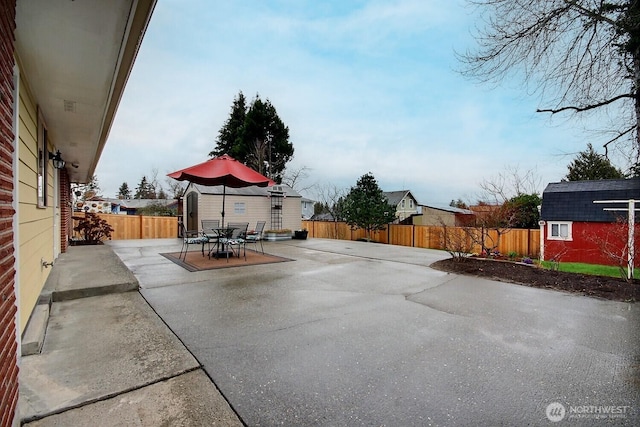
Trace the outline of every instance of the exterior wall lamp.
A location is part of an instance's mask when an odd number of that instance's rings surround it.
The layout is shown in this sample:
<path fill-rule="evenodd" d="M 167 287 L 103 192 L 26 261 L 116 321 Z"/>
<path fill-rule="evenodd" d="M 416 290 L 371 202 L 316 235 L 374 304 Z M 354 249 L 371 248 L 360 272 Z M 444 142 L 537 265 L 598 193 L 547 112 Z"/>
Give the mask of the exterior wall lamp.
<path fill-rule="evenodd" d="M 49 152 L 49 159 L 53 161 L 53 165 L 55 169 L 62 169 L 66 166 L 65 165 L 66 162 L 62 159 L 61 154 L 59 150 L 57 150 L 55 154 Z"/>

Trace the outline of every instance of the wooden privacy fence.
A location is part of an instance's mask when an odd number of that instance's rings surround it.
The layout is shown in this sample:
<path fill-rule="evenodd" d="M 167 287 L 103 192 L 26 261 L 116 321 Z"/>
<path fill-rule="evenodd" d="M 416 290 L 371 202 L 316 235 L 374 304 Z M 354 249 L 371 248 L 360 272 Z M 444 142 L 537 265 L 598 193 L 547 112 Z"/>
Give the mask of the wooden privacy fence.
<path fill-rule="evenodd" d="M 444 249 L 443 227 L 437 226 L 391 224 L 386 230 L 372 233 L 371 239 L 381 243 L 432 249 Z M 540 245 L 540 231 L 536 229 L 510 229 L 500 237 L 500 243 L 497 249 L 501 254 L 508 254 L 514 252 L 521 256 L 539 257 Z M 366 232 L 361 229 L 352 230 L 345 222 L 308 221 L 302 221 L 302 227 L 308 230 L 308 237 L 325 238 L 347 240 L 358 240 L 366 237 Z M 447 232 L 464 234 L 465 229 L 461 227 L 447 227 Z M 490 238 L 497 238 L 495 231 L 489 231 Z M 471 250 L 478 253 L 482 250 L 477 246 Z"/>
<path fill-rule="evenodd" d="M 154 216 L 128 215 L 106 214 L 94 214 L 105 220 L 106 220 L 113 229 L 111 240 L 169 238 L 176 238 L 178 235 L 178 217 Z M 86 214 L 77 212 L 73 214 L 73 225 L 72 230 L 78 225 L 77 217 L 82 217 Z M 82 239 L 78 232 L 73 231 L 72 239 Z"/>
<path fill-rule="evenodd" d="M 178 217 L 170 217 L 130 215 L 102 214 L 96 214 L 110 224 L 113 229 L 111 240 L 167 238 L 176 238 L 178 234 Z M 444 249 L 443 228 L 439 226 L 407 225 L 392 224 L 385 230 L 372 233 L 371 238 L 377 242 L 405 246 L 434 249 Z M 498 251 L 503 254 L 514 252 L 522 256 L 528 255 L 535 258 L 539 257 L 540 239 L 540 232 L 536 229 L 512 229 L 501 236 Z M 302 227 L 308 230 L 308 237 L 325 238 L 345 240 L 357 240 L 367 237 L 364 229 L 353 229 L 343 222 L 313 221 L 302 221 Z M 447 232 L 463 233 L 463 227 L 448 227 Z M 82 238 L 74 230 L 72 238 L 77 239 Z M 83 217 L 85 213 L 74 213 L 72 217 Z M 73 229 L 78 223 L 78 219 L 73 219 Z M 480 247 L 473 247 L 473 252 L 480 252 Z M 488 232 L 495 238 L 495 231 Z"/>

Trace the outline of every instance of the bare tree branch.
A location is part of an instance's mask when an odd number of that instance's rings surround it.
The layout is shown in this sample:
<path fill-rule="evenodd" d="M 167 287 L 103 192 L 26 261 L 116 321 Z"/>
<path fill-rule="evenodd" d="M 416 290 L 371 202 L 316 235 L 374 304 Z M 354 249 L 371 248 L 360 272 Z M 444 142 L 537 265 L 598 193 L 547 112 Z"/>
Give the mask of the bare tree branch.
<path fill-rule="evenodd" d="M 623 94 L 599 103 L 588 105 L 583 107 L 569 106 L 559 108 L 555 109 L 537 109 L 536 112 L 548 112 L 552 114 L 558 113 L 563 111 L 572 110 L 578 112 L 582 112 L 598 108 L 612 103 L 621 99 L 628 98 L 634 98 L 634 94 Z"/>
<path fill-rule="evenodd" d="M 617 129 L 621 136 L 607 142 L 622 142 L 625 135 L 636 152 L 640 147 L 640 0 L 467 0 L 479 11 L 480 21 L 476 33 L 477 49 L 458 55 L 463 67 L 462 74 L 483 82 L 499 83 L 511 75 L 522 79 L 533 94 L 537 94 L 549 108 L 538 109 L 538 112 L 557 113 L 567 111 L 583 115 L 603 112 L 611 118 L 613 129 Z M 634 130 L 626 132 L 632 125 Z"/>

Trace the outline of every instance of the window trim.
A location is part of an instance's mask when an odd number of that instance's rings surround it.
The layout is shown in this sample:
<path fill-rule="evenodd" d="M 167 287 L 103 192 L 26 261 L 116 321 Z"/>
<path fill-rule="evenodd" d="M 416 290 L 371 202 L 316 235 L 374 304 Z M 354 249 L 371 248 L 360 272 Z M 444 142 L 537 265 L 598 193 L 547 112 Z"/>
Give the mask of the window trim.
<path fill-rule="evenodd" d="M 37 207 L 40 208 L 47 208 L 48 204 L 48 165 L 49 161 L 48 156 L 48 146 L 47 142 L 48 136 L 48 131 L 44 119 L 40 110 L 38 110 L 38 114 L 37 123 L 38 127 L 37 142 L 37 160 L 36 177 Z"/>
<path fill-rule="evenodd" d="M 568 241 L 572 241 L 572 221 L 548 221 L 547 224 L 547 239 L 550 240 Z M 567 226 L 567 237 L 562 237 L 561 235 L 555 236 L 552 234 L 554 225 L 557 225 L 560 233 L 562 224 Z"/>

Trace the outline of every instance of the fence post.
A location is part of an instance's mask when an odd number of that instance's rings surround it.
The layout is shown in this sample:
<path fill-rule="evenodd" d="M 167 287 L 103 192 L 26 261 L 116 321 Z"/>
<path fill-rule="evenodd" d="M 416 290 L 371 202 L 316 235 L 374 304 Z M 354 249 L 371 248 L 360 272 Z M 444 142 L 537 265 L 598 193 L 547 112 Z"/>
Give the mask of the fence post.
<path fill-rule="evenodd" d="M 411 226 L 412 228 L 412 242 L 411 246 L 414 247 L 415 247 L 415 225 L 412 224 Z"/>

